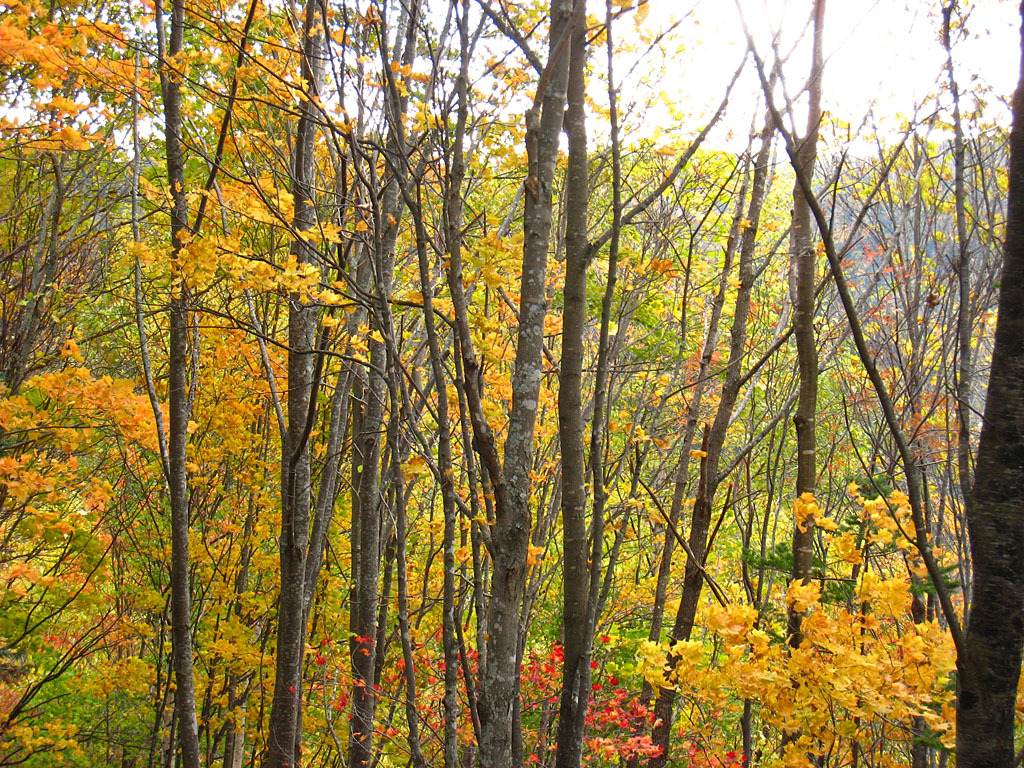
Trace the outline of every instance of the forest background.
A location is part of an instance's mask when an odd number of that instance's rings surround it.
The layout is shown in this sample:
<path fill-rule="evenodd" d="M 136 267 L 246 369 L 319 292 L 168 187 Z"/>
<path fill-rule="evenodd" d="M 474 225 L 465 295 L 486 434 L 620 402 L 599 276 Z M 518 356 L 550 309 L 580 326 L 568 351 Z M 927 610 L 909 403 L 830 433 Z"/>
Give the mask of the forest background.
<path fill-rule="evenodd" d="M 675 9 L 629 0 L 501 0 L 111 1 L 3 0 L 0 32 L 0 764 L 34 766 L 559 766 L 1012 766 L 1024 611 L 1021 461 L 1024 228 L 1009 122 L 1017 9 L 995 0 L 919 4 L 935 66 L 914 103 L 896 108 L 829 99 L 832 10 L 822 1 L 738 5 L 729 22 L 740 44 L 719 52 L 714 73 L 681 65 L 702 43 L 705 6 Z M 865 29 L 912 12 L 885 3 L 858 11 Z M 1011 48 L 985 59 L 977 51 L 1006 38 Z M 986 81 L 992 60 L 1011 69 Z"/>

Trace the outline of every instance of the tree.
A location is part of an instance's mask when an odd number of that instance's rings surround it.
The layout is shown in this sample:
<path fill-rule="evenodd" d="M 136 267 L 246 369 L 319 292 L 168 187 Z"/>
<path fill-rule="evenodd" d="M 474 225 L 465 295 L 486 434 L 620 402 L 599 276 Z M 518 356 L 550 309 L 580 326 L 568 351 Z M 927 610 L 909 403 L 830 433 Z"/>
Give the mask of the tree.
<path fill-rule="evenodd" d="M 965 768 L 1015 765 L 1014 738 L 1015 705 L 1024 636 L 1024 522 L 1020 506 L 1024 490 L 1024 277 L 1024 3 L 1021 7 L 1021 76 L 1012 100 L 1013 121 L 1010 133 L 1009 177 L 1005 245 L 999 293 L 999 311 L 973 485 L 967 505 L 967 522 L 971 545 L 973 596 L 965 629 L 963 654 L 958 658 L 957 739 L 957 763 Z"/>
<path fill-rule="evenodd" d="M 465 300 L 461 295 L 461 265 L 453 258 L 448 278 L 456 313 L 470 411 L 473 417 L 473 440 L 494 494 L 495 519 L 490 540 L 490 553 L 493 569 L 486 622 L 486 665 L 483 670 L 479 708 L 481 731 L 479 765 L 495 768 L 521 763 L 521 744 L 516 744 L 521 637 L 518 617 L 526 579 L 532 515 L 530 497 L 534 434 L 542 372 L 547 266 L 552 214 L 553 179 L 565 104 L 569 63 L 569 44 L 573 3 L 569 0 L 551 0 L 548 54 L 533 104 L 527 114 L 526 144 L 528 161 L 523 217 L 524 241 L 516 355 L 511 384 L 512 398 L 503 461 L 499 462 L 494 439 L 482 411 L 481 372 L 472 343 Z"/>
<path fill-rule="evenodd" d="M 817 484 L 817 445 L 818 349 L 814 327 L 817 265 L 817 253 L 812 235 L 810 207 L 798 180 L 793 188 L 793 218 L 791 232 L 794 297 L 793 324 L 800 383 L 798 404 L 794 419 L 796 434 L 797 471 L 795 511 L 799 509 L 805 494 L 813 497 Z M 808 114 L 805 135 L 800 139 L 793 137 L 798 149 L 796 159 L 807 178 L 813 178 L 816 157 L 819 126 L 822 116 L 823 33 L 825 8 L 825 0 L 815 0 L 812 11 L 813 27 L 813 59 L 808 84 Z M 812 576 L 815 528 L 797 511 L 793 531 L 793 582 L 807 584 Z M 788 631 L 791 645 L 796 649 L 801 643 L 801 612 L 793 607 L 789 610 Z"/>
<path fill-rule="evenodd" d="M 315 544 L 310 539 L 312 488 L 309 434 L 316 417 L 318 386 L 323 363 L 323 351 L 316 351 L 317 327 L 316 308 L 308 306 L 306 298 L 296 291 L 289 296 L 287 426 L 281 437 L 281 503 L 280 572 L 281 588 L 277 618 L 276 672 L 265 763 L 270 768 L 301 765 L 301 697 L 306 628 L 307 561 Z M 314 195 L 316 176 L 317 97 L 322 79 L 322 40 L 326 19 L 317 3 L 311 1 L 302 6 L 300 76 L 309 90 L 301 96 L 300 111 L 289 167 L 289 183 L 294 205 L 292 255 L 300 270 L 307 266 L 319 268 L 316 251 L 303 238 L 316 227 L 317 207 Z"/>
<path fill-rule="evenodd" d="M 172 549 L 170 566 L 171 582 L 172 649 L 174 658 L 175 710 L 183 764 L 187 768 L 200 768 L 200 753 L 194 682 L 189 541 L 191 506 L 187 469 L 188 429 L 195 392 L 195 378 L 189 388 L 191 307 L 189 282 L 183 278 L 169 305 L 168 368 L 169 417 L 165 458 L 170 504 Z M 182 56 L 185 16 L 183 0 L 172 0 L 169 36 L 165 30 L 163 18 L 158 20 L 160 80 L 163 101 L 166 166 L 172 204 L 169 236 L 172 260 L 180 261 L 186 242 L 194 232 L 190 225 L 185 190 L 185 158 L 183 152 L 183 122 L 180 78 L 173 72 L 171 63 Z"/>
<path fill-rule="evenodd" d="M 563 288 L 562 341 L 558 404 L 564 562 L 563 575 L 563 680 L 559 707 L 556 764 L 560 768 L 576 768 L 580 765 L 590 680 L 590 648 L 594 634 L 589 619 L 591 581 L 590 570 L 597 565 L 590 562 L 586 521 L 587 496 L 584 448 L 584 420 L 581 396 L 587 302 L 587 282 L 589 265 L 588 230 L 589 164 L 585 110 L 587 48 L 584 4 L 576 1 L 569 29 L 569 67 L 565 129 L 568 136 L 569 151 L 565 187 L 566 228 L 565 237 L 565 279 Z"/>

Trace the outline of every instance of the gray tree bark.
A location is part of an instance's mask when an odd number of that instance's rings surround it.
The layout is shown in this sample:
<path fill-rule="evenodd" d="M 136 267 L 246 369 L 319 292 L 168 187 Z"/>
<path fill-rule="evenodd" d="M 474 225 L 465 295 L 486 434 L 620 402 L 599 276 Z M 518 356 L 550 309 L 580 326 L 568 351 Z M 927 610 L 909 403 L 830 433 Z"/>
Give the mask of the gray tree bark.
<path fill-rule="evenodd" d="M 302 679 L 306 629 L 306 560 L 309 553 L 312 481 L 309 438 L 316 414 L 316 391 L 323 361 L 314 350 L 318 310 L 295 291 L 289 296 L 287 425 L 282 439 L 281 474 L 280 592 L 277 621 L 275 681 L 264 764 L 270 768 L 301 765 L 301 731 Z M 302 50 L 300 75 L 309 89 L 309 97 L 302 100 L 291 159 L 290 184 L 294 202 L 293 228 L 297 232 L 290 251 L 300 265 L 319 263 L 318 255 L 300 234 L 316 226 L 317 217 L 314 194 L 316 168 L 314 156 L 317 125 L 314 99 L 321 76 L 320 66 L 322 38 L 317 3 L 310 0 L 303 7 L 301 44 Z"/>
<path fill-rule="evenodd" d="M 189 542 L 190 504 L 186 460 L 191 403 L 188 383 L 189 355 L 189 288 L 182 280 L 178 293 L 171 298 L 169 309 L 170 320 L 168 374 L 169 420 L 167 437 L 168 453 L 168 483 L 171 513 L 171 613 L 173 661 L 175 677 L 175 710 L 183 768 L 199 768 L 201 762 L 194 686 L 189 567 Z M 186 237 L 190 233 L 185 187 L 180 80 L 168 72 L 169 62 L 182 52 L 185 14 L 184 0 L 172 0 L 170 37 L 166 39 L 162 22 L 158 27 L 160 55 L 160 80 L 164 109 L 165 154 L 169 186 L 172 191 L 171 226 L 171 253 L 175 262 L 180 257 Z M 158 6 L 157 19 L 162 17 Z"/>
<path fill-rule="evenodd" d="M 528 173 L 525 184 L 524 237 L 518 339 L 512 382 L 512 403 L 502 469 L 495 478 L 493 462 L 484 458 L 496 489 L 495 520 L 491 535 L 493 571 L 487 617 L 487 664 L 482 680 L 479 710 L 482 733 L 478 762 L 482 768 L 506 768 L 514 763 L 514 723 L 519 695 L 519 614 L 527 572 L 527 556 L 531 526 L 530 493 L 534 432 L 543 364 L 542 355 L 547 298 L 546 293 L 547 260 L 552 218 L 552 185 L 566 98 L 568 71 L 568 33 L 573 0 L 551 0 L 549 42 L 549 59 L 538 85 L 537 99 L 527 114 Z"/>
<path fill-rule="evenodd" d="M 564 208 L 566 212 L 562 342 L 559 376 L 558 411 L 559 444 L 561 457 L 561 509 L 563 529 L 563 678 L 560 698 L 555 761 L 557 768 L 575 768 L 581 764 L 585 719 L 589 700 L 591 673 L 589 659 L 594 633 L 588 621 L 590 583 L 589 552 L 586 520 L 587 500 L 582 379 L 584 352 L 584 333 L 587 321 L 587 274 L 591 255 L 588 245 L 588 159 L 585 104 L 587 46 L 585 3 L 577 2 L 572 15 L 569 46 L 570 56 L 565 119 L 569 155 L 566 175 Z"/>

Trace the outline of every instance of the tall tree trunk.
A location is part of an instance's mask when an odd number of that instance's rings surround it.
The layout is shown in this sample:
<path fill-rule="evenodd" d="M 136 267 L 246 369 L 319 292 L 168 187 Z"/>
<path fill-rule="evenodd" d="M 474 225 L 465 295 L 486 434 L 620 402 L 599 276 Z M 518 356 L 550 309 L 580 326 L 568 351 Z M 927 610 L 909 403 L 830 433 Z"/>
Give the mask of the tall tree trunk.
<path fill-rule="evenodd" d="M 1015 705 L 1024 639 L 1024 404 L 1024 7 L 1021 3 L 1021 65 L 1019 82 L 1013 97 L 1013 121 L 1011 131 L 1005 247 L 992 364 L 977 457 L 975 481 L 967 509 L 973 567 L 974 593 L 966 628 L 964 658 L 958 658 L 959 686 L 957 705 L 957 765 L 961 768 L 1010 768 L 1015 765 L 1014 744 Z"/>
<path fill-rule="evenodd" d="M 353 587 L 350 612 L 352 637 L 350 641 L 353 678 L 353 705 L 349 745 L 349 763 L 356 768 L 368 768 L 372 763 L 374 720 L 376 705 L 374 664 L 376 648 L 378 593 L 381 552 L 381 530 L 382 512 L 379 487 L 381 442 L 380 438 L 383 427 L 383 403 L 386 392 L 386 352 L 382 342 L 373 342 L 370 346 L 371 369 L 368 383 L 361 389 L 364 399 L 359 433 L 353 433 L 354 447 L 352 460 L 355 467 L 352 510 L 353 520 L 352 553 Z"/>
<path fill-rule="evenodd" d="M 438 435 L 437 480 L 441 488 L 444 523 L 442 549 L 443 572 L 442 619 L 442 643 L 444 658 L 444 766 L 458 766 L 458 680 L 459 658 L 458 651 L 455 576 L 455 538 L 457 522 L 456 496 L 445 368 L 434 316 L 433 288 L 428 249 L 429 239 L 425 226 L 421 196 L 422 187 L 417 180 L 415 191 L 407 183 L 403 191 L 414 223 L 415 243 L 423 307 L 423 315 L 432 375 L 438 395 L 435 410 Z M 449 199 L 445 201 L 447 224 L 446 239 L 461 237 L 461 166 L 452 169 L 449 181 Z M 454 153 L 457 158 L 461 157 L 466 114 L 461 110 Z M 464 53 L 468 47 L 465 10 L 465 3 L 459 30 Z M 399 568 L 403 568 L 404 548 L 399 541 Z M 399 532 L 399 540 L 405 534 Z"/>
<path fill-rule="evenodd" d="M 797 464 L 796 497 L 815 493 L 817 476 L 816 455 L 816 426 L 818 363 L 817 341 L 813 323 L 814 315 L 817 254 L 812 234 L 810 208 L 799 182 L 794 182 L 791 237 L 792 251 L 792 269 L 795 274 L 795 289 L 793 322 L 799 373 L 799 398 L 795 418 Z M 798 160 L 808 179 L 813 177 L 819 123 L 821 119 L 821 78 L 823 66 L 823 29 L 825 0 L 814 0 L 813 16 L 814 30 L 812 70 L 808 86 L 809 107 L 806 134 L 798 144 Z M 796 519 L 794 523 L 792 543 L 793 557 L 792 580 L 806 583 L 812 576 L 813 563 L 814 521 Z M 804 614 L 790 607 L 787 628 L 790 646 L 798 647 L 802 641 L 801 624 Z"/>
<path fill-rule="evenodd" d="M 423 217 L 416 216 L 418 261 L 424 316 L 435 388 L 437 392 L 438 460 L 441 476 L 444 523 L 443 561 L 444 567 L 442 641 L 445 664 L 444 723 L 444 767 L 451 768 L 459 767 L 458 719 L 460 712 L 458 696 L 459 640 L 458 634 L 461 617 L 456 601 L 455 539 L 457 523 L 455 480 L 448 409 L 447 384 L 441 349 L 433 314 L 433 289 Z M 449 243 L 460 238 L 463 226 L 462 185 L 465 173 L 464 144 L 468 118 L 469 67 L 471 52 L 469 25 L 469 0 L 462 0 L 457 14 L 457 27 L 459 35 L 460 69 L 456 84 L 458 102 L 454 142 L 451 152 L 447 196 L 444 202 L 445 240 Z M 471 681 L 466 674 L 467 692 L 471 691 Z"/>
<path fill-rule="evenodd" d="M 546 290 L 547 262 L 552 216 L 552 185 L 566 98 L 568 71 L 568 32 L 573 5 L 572 0 L 551 0 L 549 41 L 549 61 L 539 81 L 537 97 L 526 116 L 528 169 L 525 185 L 524 236 L 518 341 L 512 379 L 512 403 L 501 476 L 496 481 L 491 466 L 492 481 L 505 483 L 503 498 L 495 507 L 496 517 L 491 540 L 493 570 L 487 622 L 487 665 L 481 685 L 480 714 L 482 737 L 478 760 L 484 768 L 505 768 L 513 764 L 513 732 L 519 694 L 519 616 L 527 572 L 527 556 L 531 526 L 530 496 L 534 433 L 542 372 L 542 352 L 547 301 Z"/>
<path fill-rule="evenodd" d="M 383 493 L 380 470 L 382 434 L 385 426 L 386 404 L 400 374 L 400 362 L 394 358 L 395 337 L 390 304 L 394 279 L 395 251 L 403 208 L 402 193 L 407 161 L 401 126 L 409 100 L 396 89 L 386 48 L 381 45 L 381 68 L 387 75 L 385 106 L 389 127 L 388 151 L 396 160 L 389 164 L 393 173 L 386 179 L 382 190 L 370 191 L 382 201 L 376 210 L 371 264 L 373 279 L 371 325 L 381 336 L 369 342 L 369 368 L 363 394 L 361 424 L 358 434 L 353 430 L 354 447 L 353 454 L 352 554 L 353 586 L 350 613 L 351 640 L 350 645 L 353 680 L 352 699 L 353 704 L 349 738 L 349 765 L 353 768 L 369 768 L 373 763 L 373 735 L 377 700 L 374 662 L 377 654 L 379 577 L 382 546 Z M 400 8 L 400 22 L 395 26 L 394 60 L 402 66 L 412 67 L 422 2 L 412 2 Z M 368 172 L 373 174 L 375 160 L 367 160 Z M 391 408 L 398 409 L 399 403 L 391 402 Z"/>
<path fill-rule="evenodd" d="M 409 491 L 402 475 L 401 462 L 407 458 L 408 451 L 399 452 L 401 422 L 397 407 L 389 420 L 388 434 L 392 481 L 391 485 L 392 507 L 395 524 L 395 567 L 397 578 L 397 608 L 399 632 L 404 664 L 404 676 L 406 687 L 404 700 L 406 717 L 407 740 L 412 768 L 427 768 L 419 738 L 420 716 L 416 706 L 417 683 L 409 618 L 408 568 L 406 541 L 408 534 L 407 508 Z M 440 400 L 446 394 L 442 387 Z M 392 390 L 392 396 L 399 394 Z"/>
<path fill-rule="evenodd" d="M 684 432 L 680 444 L 680 451 L 673 482 L 672 500 L 666 520 L 663 546 L 660 556 L 648 637 L 649 642 L 660 643 L 664 619 L 664 612 L 677 540 L 679 522 L 686 499 L 689 477 L 690 460 L 694 445 L 705 395 L 709 390 L 712 379 L 710 373 L 713 355 L 720 339 L 720 322 L 726 298 L 728 265 L 721 278 L 716 296 L 712 304 L 697 371 L 692 380 L 693 389 L 687 409 Z M 646 707 L 656 693 L 646 679 L 641 687 L 640 704 Z M 687 308 L 687 293 L 684 289 L 682 313 L 684 329 L 681 333 L 680 363 L 685 352 L 685 328 Z M 640 760 L 639 756 L 632 756 L 627 763 L 628 768 L 636 768 Z M 686 153 L 692 156 L 701 142 L 698 136 Z M 634 728 L 638 734 L 647 726 L 639 721 Z M 732 250 L 728 254 L 728 264 L 731 265 Z M 745 183 L 741 188 L 743 197 L 747 188 Z M 733 237 L 730 248 L 735 248 L 736 241 Z M 742 198 L 737 211 L 741 210 L 743 203 Z M 713 122 L 704 127 L 707 132 Z"/>
<path fill-rule="evenodd" d="M 171 512 L 171 614 L 173 659 L 175 678 L 175 710 L 183 768 L 197 768 L 201 765 L 193 670 L 189 552 L 190 503 L 186 463 L 191 402 L 188 384 L 189 352 L 189 288 L 183 280 L 170 302 L 168 381 L 169 416 L 168 435 L 168 482 Z M 165 148 L 169 187 L 172 191 L 171 229 L 171 252 L 175 264 L 180 258 L 189 230 L 182 137 L 181 89 L 179 77 L 167 70 L 183 49 L 185 9 L 183 0 L 172 0 L 170 37 L 166 42 L 162 23 L 158 25 L 160 51 L 160 79 L 164 108 Z M 158 7 L 158 20 L 163 9 Z"/>
<path fill-rule="evenodd" d="M 616 11 L 611 0 L 606 0 L 605 34 L 609 106 L 609 124 L 612 161 L 612 212 L 611 235 L 609 240 L 607 277 L 602 299 L 590 436 L 589 475 L 591 479 L 593 499 L 592 505 L 590 583 L 588 614 L 591 641 L 606 600 L 619 548 L 625 531 L 620 529 L 609 557 L 608 569 L 602 586 L 602 555 L 607 497 L 605 485 L 604 441 L 612 351 L 611 319 L 617 283 L 622 219 L 622 176 L 617 97 L 615 84 L 613 26 Z M 639 460 L 633 472 L 632 486 L 635 493 L 641 469 Z M 591 259 L 596 251 L 593 245 L 589 245 Z"/>
<path fill-rule="evenodd" d="M 960 105 L 960 91 L 955 75 L 952 51 L 952 15 L 956 11 L 957 1 L 951 0 L 943 9 L 942 41 L 946 52 L 945 66 L 953 105 L 954 210 L 957 239 L 957 252 L 956 269 L 958 281 L 957 347 L 958 357 L 956 388 L 958 422 L 957 465 L 961 489 L 966 500 L 972 485 L 970 462 L 970 436 L 971 426 L 970 401 L 973 382 L 972 361 L 972 317 L 970 249 L 968 239 L 965 179 L 965 150 Z"/>
<path fill-rule="evenodd" d="M 287 427 L 282 439 L 281 476 L 280 594 L 278 610 L 275 681 L 264 764 L 272 768 L 301 765 L 301 727 L 302 677 L 306 630 L 305 618 L 306 560 L 308 554 L 311 505 L 311 459 L 308 440 L 315 418 L 317 381 L 323 361 L 314 351 L 318 309 L 307 304 L 304 297 L 294 291 L 289 297 Z M 299 234 L 315 227 L 317 216 L 313 194 L 316 172 L 314 155 L 317 126 L 314 99 L 320 79 L 321 30 L 317 30 L 317 3 L 310 1 L 305 4 L 302 21 L 301 77 L 311 92 L 300 103 L 300 115 L 291 157 L 290 184 L 294 202 L 293 228 Z M 300 234 L 295 235 L 291 252 L 300 265 L 318 263 L 318 255 Z"/>
<path fill-rule="evenodd" d="M 583 731 L 590 690 L 590 655 L 593 629 L 588 625 L 590 575 L 586 516 L 587 500 L 582 383 L 585 326 L 587 321 L 587 274 L 590 257 L 588 245 L 588 161 L 585 104 L 585 73 L 587 52 L 585 2 L 577 2 L 571 21 L 570 56 L 565 127 L 569 139 L 564 206 L 566 215 L 562 342 L 559 377 L 558 410 L 559 443 L 561 458 L 561 505 L 563 532 L 563 676 L 556 743 L 556 768 L 578 768 L 582 759 Z"/>
<path fill-rule="evenodd" d="M 754 165 L 749 205 L 744 216 L 742 205 L 737 211 L 733 238 L 739 238 L 738 286 L 730 338 L 730 352 L 718 408 L 711 426 L 706 432 L 702 444 L 703 457 L 692 517 L 682 595 L 671 634 L 672 642 L 687 641 L 691 634 L 704 581 L 704 565 L 709 544 L 708 540 L 715 493 L 719 484 L 718 469 L 719 460 L 742 382 L 742 362 L 745 356 L 748 322 L 754 278 L 753 269 L 757 232 L 767 185 L 772 130 L 769 122 L 761 135 L 761 145 Z M 658 693 L 654 709 L 655 725 L 652 731 L 652 743 L 661 748 L 661 753 L 647 762 L 650 768 L 661 768 L 667 764 L 676 695 L 674 688 L 663 688 Z M 668 663 L 674 667 L 677 659 L 670 654 Z M 750 225 L 744 228 L 738 226 L 744 217 Z M 726 261 L 726 277 L 732 261 Z"/>

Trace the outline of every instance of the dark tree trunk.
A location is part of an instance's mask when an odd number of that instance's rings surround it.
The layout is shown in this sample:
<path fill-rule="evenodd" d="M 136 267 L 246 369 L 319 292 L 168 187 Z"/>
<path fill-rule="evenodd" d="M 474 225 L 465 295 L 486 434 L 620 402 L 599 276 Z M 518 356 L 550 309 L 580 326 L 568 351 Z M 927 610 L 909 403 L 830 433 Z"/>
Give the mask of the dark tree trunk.
<path fill-rule="evenodd" d="M 373 197 L 379 196 L 371 262 L 373 281 L 371 326 L 380 333 L 382 339 L 372 339 L 368 345 L 370 363 L 363 398 L 360 430 L 353 432 L 352 570 L 353 582 L 350 612 L 350 649 L 353 680 L 349 746 L 349 765 L 353 768 L 368 768 L 374 764 L 373 736 L 377 701 L 375 660 L 377 656 L 379 586 L 385 489 L 381 480 L 381 437 L 385 428 L 386 403 L 391 399 L 391 408 L 396 409 L 401 405 L 394 401 L 400 363 L 394 358 L 395 334 L 390 304 L 394 279 L 395 251 L 403 208 L 401 185 L 405 179 L 406 150 L 401 129 L 409 97 L 400 95 L 391 79 L 386 89 L 386 110 L 389 123 L 388 153 L 398 160 L 390 165 L 393 174 L 385 181 L 382 190 L 368 190 Z M 411 2 L 400 7 L 400 20 L 395 29 L 394 58 L 405 66 L 412 66 L 423 3 Z M 381 46 L 381 68 L 390 73 L 392 63 Z M 372 169 L 375 159 L 367 159 L 367 166 Z"/>
<path fill-rule="evenodd" d="M 437 419 L 439 437 L 438 458 L 441 474 L 444 522 L 443 562 L 444 566 L 442 640 L 445 664 L 444 677 L 444 767 L 451 768 L 459 766 L 458 718 L 460 713 L 458 687 L 460 610 L 456 598 L 456 577 L 455 538 L 458 523 L 447 394 L 447 382 L 440 344 L 433 317 L 433 289 L 427 257 L 423 217 L 416 218 L 421 291 L 423 298 L 425 327 L 427 331 L 435 388 L 438 392 Z M 464 142 L 468 119 L 469 66 L 471 53 L 468 0 L 462 0 L 457 22 L 460 50 L 460 69 L 456 85 L 458 101 L 455 135 L 448 181 L 448 197 L 445 201 L 446 242 L 460 238 L 463 225 L 462 184 L 465 172 L 464 157 Z M 471 691 L 471 681 L 466 674 L 467 692 Z"/>
<path fill-rule="evenodd" d="M 442 640 L 445 663 L 444 726 L 444 764 L 446 768 L 456 768 L 459 764 L 458 720 L 459 712 L 458 685 L 460 610 L 456 600 L 455 536 L 458 523 L 447 396 L 447 383 L 440 344 L 433 316 L 433 289 L 427 255 L 423 217 L 416 217 L 418 260 L 423 301 L 425 328 L 427 332 L 433 375 L 437 392 L 438 456 L 442 486 L 444 521 L 444 570 Z M 468 118 L 469 65 L 471 56 L 469 6 L 469 0 L 461 0 L 457 23 L 460 51 L 460 70 L 456 85 L 458 101 L 455 136 L 452 148 L 445 210 L 446 242 L 457 241 L 461 236 L 463 222 L 462 185 L 465 173 L 464 144 Z M 470 676 L 465 674 L 467 693 L 472 690 Z M 471 711 L 475 707 L 470 694 Z M 463 648 L 462 655 L 465 664 L 465 652 Z"/>
<path fill-rule="evenodd" d="M 171 615 L 173 660 L 175 683 L 175 712 L 183 768 L 199 768 L 200 753 L 193 673 L 189 552 L 190 503 L 186 465 L 188 437 L 187 430 L 191 406 L 188 388 L 189 347 L 189 289 L 183 280 L 179 291 L 171 300 L 169 309 L 170 321 L 168 373 L 169 424 L 168 435 L 168 482 L 171 512 Z M 166 62 L 181 53 L 183 44 L 185 9 L 183 0 L 175 0 L 172 6 L 170 38 L 165 46 L 162 31 L 160 37 L 161 61 L 161 85 L 164 107 L 166 157 L 169 187 L 172 191 L 171 244 L 173 259 L 177 262 L 189 230 L 182 139 L 181 91 L 179 78 L 165 72 Z"/>
<path fill-rule="evenodd" d="M 454 480 L 448 400 L 446 395 L 447 379 L 441 345 L 434 316 L 432 274 L 428 251 L 429 237 L 426 230 L 419 185 L 414 188 L 406 181 L 403 191 L 414 225 L 415 243 L 423 307 L 423 316 L 432 375 L 437 396 L 435 415 L 438 435 L 437 472 L 435 478 L 441 487 L 444 528 L 442 547 L 443 572 L 442 621 L 442 640 L 444 659 L 444 765 L 453 768 L 459 765 L 458 722 L 458 683 L 459 655 L 456 635 L 459 619 L 457 615 L 456 596 L 455 536 L 457 523 L 457 496 Z M 447 228 L 445 236 L 449 241 L 460 237 L 462 216 L 461 200 L 462 158 L 466 115 L 463 99 L 460 103 L 457 133 L 453 150 L 454 160 L 448 181 L 449 186 L 445 212 Z M 459 26 L 465 66 L 468 62 L 468 32 L 464 6 Z M 404 567 L 404 531 L 398 530 L 398 539 L 400 602 L 404 599 L 401 592 Z M 465 95 L 464 68 L 460 77 L 460 94 Z M 417 757 L 417 747 L 410 745 L 413 761 L 422 760 L 422 756 Z M 410 650 L 406 662 L 406 675 L 410 674 L 412 659 Z M 402 628 L 403 649 L 407 643 L 408 628 Z M 397 520 L 404 524 L 405 513 L 403 509 Z M 413 683 L 409 682 L 409 699 L 413 694 Z"/>
<path fill-rule="evenodd" d="M 1010 135 L 1009 188 L 1004 258 L 991 371 L 975 470 L 975 480 L 967 511 L 973 567 L 973 597 L 965 634 L 965 653 L 958 659 L 959 687 L 957 706 L 957 765 L 962 768 L 1010 768 L 1015 765 L 1014 744 L 1015 705 L 1024 634 L 1024 437 L 1024 61 L 1013 101 L 1013 122 Z M 1024 52 L 1024 23 L 1020 40 Z"/>
<path fill-rule="evenodd" d="M 352 637 L 350 645 L 354 685 L 352 695 L 353 704 L 349 746 L 349 762 L 356 768 L 368 768 L 372 763 L 372 744 L 374 715 L 376 706 L 374 664 L 376 648 L 378 593 L 381 551 L 381 504 L 379 498 L 380 435 L 383 429 L 383 402 L 386 391 L 386 380 L 382 371 L 386 366 L 386 355 L 383 343 L 373 342 L 370 346 L 370 360 L 374 368 L 369 374 L 370 380 L 362 389 L 364 401 L 359 433 L 353 433 L 354 442 L 353 459 L 354 470 L 352 513 L 352 554 L 353 586 L 350 612 Z"/>
<path fill-rule="evenodd" d="M 311 505 L 311 460 L 308 442 L 315 414 L 317 377 L 320 370 L 313 350 L 316 333 L 317 309 L 306 304 L 302 296 L 294 292 L 289 299 L 287 427 L 282 439 L 281 476 L 280 592 L 277 627 L 275 683 L 264 764 L 272 768 L 299 765 L 301 760 L 301 738 L 302 673 L 306 631 L 305 616 L 306 577 Z M 315 178 L 314 150 L 317 127 L 315 107 L 311 99 L 303 100 L 291 159 L 290 182 L 294 203 L 293 227 L 298 232 L 309 230 L 316 225 L 316 208 L 312 197 Z M 318 4 L 307 1 L 303 16 L 301 76 L 314 92 L 319 79 L 320 33 L 316 31 Z M 300 236 L 292 244 L 292 252 L 299 264 L 316 263 L 317 255 Z"/>
<path fill-rule="evenodd" d="M 568 73 L 568 31 L 573 4 L 572 0 L 552 0 L 548 63 L 538 86 L 537 100 L 527 114 L 526 142 L 528 158 L 524 218 L 524 238 L 518 340 L 512 382 L 512 403 L 502 471 L 496 479 L 491 465 L 492 483 L 504 482 L 502 494 L 496 494 L 496 521 L 492 529 L 492 564 L 491 598 L 487 615 L 487 665 L 483 676 L 479 706 L 482 734 L 478 762 L 483 768 L 505 768 L 516 762 L 513 752 L 519 690 L 520 611 L 527 572 L 527 556 L 531 526 L 530 496 L 534 433 L 541 379 L 544 321 L 547 309 L 546 280 L 552 213 L 552 186 L 565 105 Z"/>
<path fill-rule="evenodd" d="M 588 189 L 588 162 L 585 105 L 586 27 L 584 3 L 578 2 L 572 16 L 569 73 L 565 127 L 568 138 L 568 163 L 565 190 L 566 230 L 562 345 L 559 377 L 558 420 L 561 461 L 561 506 L 563 529 L 563 624 L 564 650 L 563 675 L 556 743 L 556 768 L 576 768 L 582 761 L 583 733 L 590 689 L 590 655 L 593 629 L 588 625 L 590 575 L 586 516 L 587 500 L 582 381 L 587 304 L 586 300 L 589 251 L 587 239 Z"/>
<path fill-rule="evenodd" d="M 755 161 L 749 205 L 745 218 L 750 224 L 740 232 L 740 220 L 744 218 L 742 202 L 737 212 L 732 238 L 739 238 L 738 286 L 730 342 L 729 360 L 715 417 L 702 442 L 703 459 L 691 523 L 688 558 L 684 578 L 683 592 L 671 636 L 673 642 L 689 640 L 704 580 L 703 568 L 709 544 L 708 540 L 715 493 L 719 483 L 718 466 L 727 431 L 740 390 L 754 277 L 753 268 L 757 232 L 767 185 L 772 130 L 769 123 L 761 135 L 761 146 Z M 652 742 L 661 748 L 661 754 L 648 761 L 649 768 L 660 768 L 668 763 L 670 738 L 676 696 L 674 688 L 663 688 L 658 693 L 654 710 L 656 724 L 652 732 Z M 677 659 L 670 655 L 669 662 L 673 667 Z M 726 277 L 732 260 L 727 259 Z"/>

